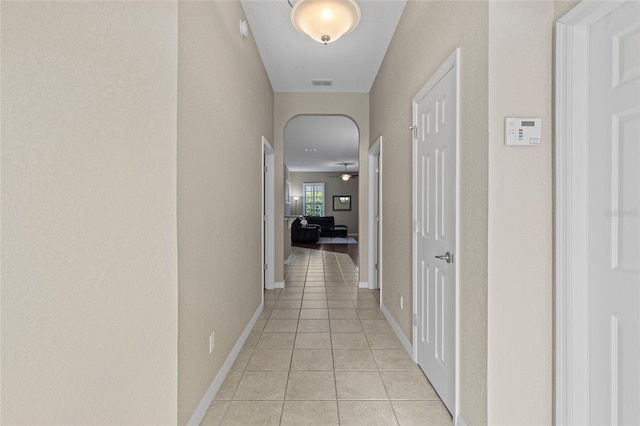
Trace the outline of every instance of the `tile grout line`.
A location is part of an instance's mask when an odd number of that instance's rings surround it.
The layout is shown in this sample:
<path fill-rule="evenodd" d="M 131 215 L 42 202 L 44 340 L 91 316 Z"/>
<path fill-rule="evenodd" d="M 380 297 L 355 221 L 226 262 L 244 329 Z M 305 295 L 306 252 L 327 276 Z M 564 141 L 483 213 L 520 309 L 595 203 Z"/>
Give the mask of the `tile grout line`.
<path fill-rule="evenodd" d="M 284 391 L 279 424 L 282 424 L 283 417 L 286 411 L 284 411 L 287 392 L 289 384 L 290 377 L 292 369 L 293 354 L 295 350 L 298 333 L 298 329 L 300 318 L 301 307 L 298 314 L 298 320 L 296 324 L 296 328 L 292 350 L 291 355 L 289 362 L 289 369 L 287 373 L 287 378 Z M 305 285 L 303 285 L 303 293 L 306 286 L 306 274 L 308 271 L 308 264 L 305 273 Z M 297 256 L 293 264 L 295 265 L 297 260 Z M 281 296 L 279 294 L 278 298 Z"/>
<path fill-rule="evenodd" d="M 331 344 L 331 350 L 332 362 L 333 370 L 334 384 L 336 399 L 336 412 L 338 420 L 338 425 L 341 424 L 339 403 L 339 399 L 337 385 L 337 381 L 335 359 L 334 353 L 333 338 L 333 333 L 331 325 L 331 318 L 329 308 L 329 301 L 327 297 L 327 308 L 329 319 L 329 333 Z M 325 278 L 326 280 L 326 275 Z"/>

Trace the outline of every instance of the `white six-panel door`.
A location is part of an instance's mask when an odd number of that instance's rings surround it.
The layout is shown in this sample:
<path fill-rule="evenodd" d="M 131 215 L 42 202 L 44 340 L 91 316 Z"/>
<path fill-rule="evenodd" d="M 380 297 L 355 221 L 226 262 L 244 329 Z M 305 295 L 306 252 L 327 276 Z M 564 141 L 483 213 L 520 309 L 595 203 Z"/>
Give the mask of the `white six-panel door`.
<path fill-rule="evenodd" d="M 589 311 L 589 415 L 591 424 L 640 424 L 640 2 L 629 1 L 592 25 L 589 30 L 589 152 L 588 207 Z"/>
<path fill-rule="evenodd" d="M 456 149 L 457 127 L 457 85 L 456 52 L 441 68 L 414 99 L 414 218 L 415 222 L 414 253 L 414 275 L 416 282 L 416 293 L 415 308 L 416 318 L 414 343 L 418 363 L 451 413 L 455 413 L 455 313 L 456 275 L 455 263 L 456 235 Z"/>

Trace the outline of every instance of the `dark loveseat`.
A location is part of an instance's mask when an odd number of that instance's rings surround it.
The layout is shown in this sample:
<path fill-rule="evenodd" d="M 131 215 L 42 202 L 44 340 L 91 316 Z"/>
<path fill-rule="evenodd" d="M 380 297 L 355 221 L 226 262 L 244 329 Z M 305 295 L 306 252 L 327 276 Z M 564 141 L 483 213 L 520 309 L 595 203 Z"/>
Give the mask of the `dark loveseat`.
<path fill-rule="evenodd" d="M 321 229 L 320 225 L 307 223 L 307 225 L 301 225 L 301 217 L 297 217 L 293 222 L 291 228 L 291 242 L 297 242 L 301 243 L 308 242 L 313 243 L 318 242 L 320 237 Z"/>

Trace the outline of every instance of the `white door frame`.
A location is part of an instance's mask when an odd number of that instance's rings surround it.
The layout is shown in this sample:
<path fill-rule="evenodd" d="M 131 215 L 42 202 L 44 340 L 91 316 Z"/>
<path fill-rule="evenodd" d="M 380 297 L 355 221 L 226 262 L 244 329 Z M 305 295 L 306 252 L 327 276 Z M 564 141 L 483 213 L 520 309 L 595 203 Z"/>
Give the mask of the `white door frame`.
<path fill-rule="evenodd" d="M 555 152 L 556 176 L 555 222 L 556 226 L 555 249 L 556 314 L 555 327 L 555 425 L 578 425 L 589 424 L 589 350 L 588 240 L 588 112 L 589 26 L 619 7 L 620 2 L 597 1 L 584 1 L 556 22 L 556 80 Z"/>
<path fill-rule="evenodd" d="M 380 136 L 369 150 L 369 180 L 368 233 L 369 237 L 368 244 L 368 255 L 369 263 L 368 268 L 369 288 L 374 289 L 378 288 L 376 284 L 381 288 L 382 284 L 381 274 L 382 242 L 381 228 L 382 226 L 382 209 L 378 207 L 382 205 L 382 188 L 381 184 L 382 168 L 382 136 Z M 378 270 L 375 264 L 376 252 L 378 256 Z M 378 278 L 377 283 L 373 279 L 376 274 Z M 379 157 L 379 161 L 375 161 L 376 157 Z M 376 212 L 378 215 L 378 220 L 376 220 Z M 378 172 L 375 171 L 378 166 Z M 377 190 L 377 194 L 373 193 Z"/>
<path fill-rule="evenodd" d="M 459 355 L 460 343 L 460 297 L 460 285 L 459 281 L 460 273 L 460 214 L 459 210 L 460 202 L 460 119 L 460 48 L 457 48 L 444 62 L 432 76 L 416 96 L 430 91 L 452 68 L 456 76 L 456 112 L 455 145 L 456 149 L 455 222 L 456 235 L 454 252 L 455 256 L 454 266 L 455 270 L 455 322 L 454 331 L 455 351 L 454 396 L 455 405 L 453 415 L 455 425 L 463 423 L 459 415 L 460 402 L 459 397 L 460 379 L 459 375 L 460 367 Z M 413 344 L 412 353 L 413 360 L 417 363 L 417 324 L 415 320 L 418 308 L 418 270 L 417 247 L 417 235 L 415 231 L 417 220 L 417 184 L 418 180 L 417 167 L 417 143 L 414 138 L 412 150 L 412 210 L 414 219 L 412 237 L 412 264 L 413 308 L 413 333 L 412 340 Z"/>
<path fill-rule="evenodd" d="M 262 261 L 266 266 L 266 271 L 262 275 L 262 283 L 263 289 L 273 289 L 275 282 L 275 151 L 263 135 L 262 140 L 262 158 L 266 165 L 266 170 L 262 169 L 263 165 L 261 160 L 262 192 L 262 205 L 264 210 L 261 214 L 262 234 Z"/>

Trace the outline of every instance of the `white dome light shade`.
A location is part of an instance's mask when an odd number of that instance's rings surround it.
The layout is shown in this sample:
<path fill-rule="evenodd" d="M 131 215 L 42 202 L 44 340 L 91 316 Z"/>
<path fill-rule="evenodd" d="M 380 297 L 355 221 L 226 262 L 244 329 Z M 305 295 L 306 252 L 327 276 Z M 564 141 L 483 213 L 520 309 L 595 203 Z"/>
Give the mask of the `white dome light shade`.
<path fill-rule="evenodd" d="M 359 23 L 361 14 L 360 9 L 355 0 L 298 0 L 294 5 L 291 12 L 291 20 L 294 27 L 300 32 L 307 35 L 316 41 L 326 44 L 336 41 L 342 36 L 349 33 L 355 29 Z"/>

